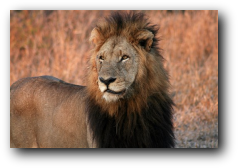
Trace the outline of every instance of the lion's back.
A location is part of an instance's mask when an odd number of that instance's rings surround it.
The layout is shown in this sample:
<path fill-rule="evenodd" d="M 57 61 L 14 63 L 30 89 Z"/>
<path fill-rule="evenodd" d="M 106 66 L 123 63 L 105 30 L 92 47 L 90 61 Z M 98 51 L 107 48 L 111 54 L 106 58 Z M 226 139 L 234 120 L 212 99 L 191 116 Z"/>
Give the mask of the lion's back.
<path fill-rule="evenodd" d="M 57 78 L 50 76 L 41 76 L 39 77 L 32 77 L 24 78 L 19 80 L 13 84 L 12 85 L 10 89 L 10 101 L 12 106 L 13 104 L 13 107 L 18 107 L 20 112 L 22 108 L 23 109 L 42 108 L 37 106 L 45 106 L 50 105 L 53 107 L 60 105 L 65 99 L 69 98 L 73 99 L 73 96 L 78 96 L 78 101 L 83 101 L 85 87 L 83 86 L 70 84 L 63 81 Z"/>
<path fill-rule="evenodd" d="M 86 137 L 86 127 L 84 109 L 85 86 L 69 84 L 57 78 L 48 76 L 41 76 L 43 77 L 25 78 L 18 81 L 11 86 L 10 101 L 11 127 L 11 147 L 77 147 L 87 146 Z M 81 142 L 76 141 L 80 138 Z"/>

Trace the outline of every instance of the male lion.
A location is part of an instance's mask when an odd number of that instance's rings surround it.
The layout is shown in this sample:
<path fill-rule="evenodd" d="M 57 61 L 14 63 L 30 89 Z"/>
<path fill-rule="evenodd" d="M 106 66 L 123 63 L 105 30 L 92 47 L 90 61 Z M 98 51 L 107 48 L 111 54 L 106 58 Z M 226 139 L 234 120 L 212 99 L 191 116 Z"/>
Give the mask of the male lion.
<path fill-rule="evenodd" d="M 90 39 L 95 45 L 90 61 L 90 66 L 87 86 L 80 86 L 70 84 L 53 77 L 47 76 L 21 79 L 11 86 L 10 101 L 11 124 L 10 135 L 11 147 L 24 148 L 38 147 L 39 148 L 77 148 L 100 147 L 174 147 L 174 140 L 172 118 L 172 108 L 173 102 L 168 94 L 168 90 L 169 84 L 167 75 L 162 63 L 163 59 L 159 52 L 156 36 L 157 30 L 156 26 L 150 25 L 143 13 L 115 13 L 97 24 L 93 30 Z"/>

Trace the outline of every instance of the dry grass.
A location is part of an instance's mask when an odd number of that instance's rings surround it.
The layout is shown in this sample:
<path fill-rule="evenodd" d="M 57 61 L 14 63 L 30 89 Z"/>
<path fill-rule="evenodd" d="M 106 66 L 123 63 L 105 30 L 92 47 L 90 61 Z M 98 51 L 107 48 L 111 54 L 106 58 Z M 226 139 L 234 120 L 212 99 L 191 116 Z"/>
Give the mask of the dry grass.
<path fill-rule="evenodd" d="M 159 45 L 163 49 L 162 53 L 166 60 L 165 67 L 169 71 L 171 84 L 171 93 L 176 104 L 174 117 L 175 133 L 177 141 L 176 147 L 181 148 L 218 148 L 218 11 L 174 11 L 170 12 L 166 11 L 142 11 L 147 14 L 152 23 L 160 25 L 160 36 L 162 40 Z M 110 11 L 10 11 L 10 26 L 10 82 L 11 84 L 21 78 L 30 76 L 51 75 L 72 83 L 79 84 L 85 84 L 84 80 L 84 76 L 87 65 L 87 59 L 89 58 L 92 47 L 88 42 L 89 36 L 95 22 L 99 18 L 110 14 Z"/>

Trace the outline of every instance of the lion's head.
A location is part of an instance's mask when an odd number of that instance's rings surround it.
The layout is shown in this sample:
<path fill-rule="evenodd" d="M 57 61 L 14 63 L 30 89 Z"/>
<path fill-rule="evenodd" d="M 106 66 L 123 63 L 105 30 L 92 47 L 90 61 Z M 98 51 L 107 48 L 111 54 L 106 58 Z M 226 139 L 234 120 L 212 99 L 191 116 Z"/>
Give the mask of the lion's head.
<path fill-rule="evenodd" d="M 132 85 L 135 80 L 138 70 L 138 64 L 139 58 L 138 60 L 139 55 L 133 47 L 127 40 L 125 37 L 116 37 L 111 37 L 105 42 L 97 53 L 96 62 L 97 71 L 98 75 L 98 85 L 100 90 L 103 94 L 103 98 L 108 102 L 118 101 L 121 98 L 129 97 L 133 93 L 133 89 Z"/>
<path fill-rule="evenodd" d="M 149 96 L 156 93 L 163 97 L 167 91 L 168 83 L 167 75 L 163 67 L 162 60 L 163 59 L 159 52 L 157 44 L 158 40 L 156 34 L 158 29 L 155 25 L 150 25 L 147 19 L 142 13 L 131 13 L 127 14 L 119 13 L 114 13 L 113 15 L 98 23 L 96 27 L 92 31 L 90 39 L 95 45 L 90 62 L 91 66 L 90 70 L 88 86 L 89 91 L 98 104 L 103 104 L 104 108 L 109 108 L 112 103 L 114 108 L 110 111 L 115 111 L 115 105 L 122 105 L 123 101 L 131 102 L 133 107 L 132 111 L 139 111 L 140 107 L 145 105 Z"/>

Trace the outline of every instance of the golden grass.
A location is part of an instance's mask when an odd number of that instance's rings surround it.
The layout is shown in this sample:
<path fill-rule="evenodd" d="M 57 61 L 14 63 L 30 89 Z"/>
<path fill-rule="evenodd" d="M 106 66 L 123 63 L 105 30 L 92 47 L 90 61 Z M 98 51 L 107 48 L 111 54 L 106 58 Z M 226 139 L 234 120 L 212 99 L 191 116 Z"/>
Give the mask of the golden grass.
<path fill-rule="evenodd" d="M 170 12 L 166 11 L 142 11 L 145 12 L 153 24 L 159 24 L 160 28 L 159 35 L 162 39 L 159 44 L 165 59 L 165 67 L 169 71 L 171 84 L 171 93 L 176 105 L 174 109 L 174 120 L 175 132 L 177 143 L 176 147 L 181 148 L 218 148 L 218 11 L 174 11 Z M 30 76 L 51 75 L 69 82 L 77 84 L 85 84 L 84 79 L 88 59 L 90 55 L 90 51 L 93 47 L 88 41 L 90 33 L 96 21 L 101 17 L 109 15 L 111 11 L 10 11 L 10 82 L 11 84 L 21 78 Z"/>

